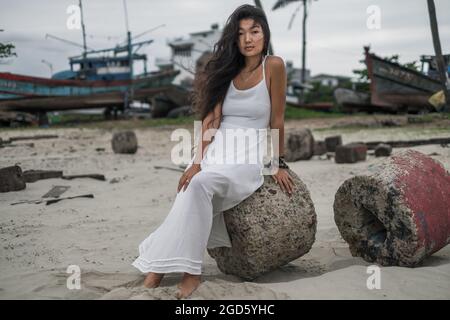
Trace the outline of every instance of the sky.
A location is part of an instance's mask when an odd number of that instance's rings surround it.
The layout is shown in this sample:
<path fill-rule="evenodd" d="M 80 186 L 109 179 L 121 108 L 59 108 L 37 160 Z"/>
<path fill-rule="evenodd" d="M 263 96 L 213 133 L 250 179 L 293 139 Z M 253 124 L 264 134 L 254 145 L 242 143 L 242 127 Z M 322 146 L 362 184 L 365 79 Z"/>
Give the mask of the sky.
<path fill-rule="evenodd" d="M 371 45 L 371 51 L 381 56 L 400 55 L 400 62 L 419 60 L 421 54 L 434 54 L 426 0 L 315 0 L 310 3 L 308 12 L 306 65 L 313 75 L 321 73 L 352 76 L 352 70 L 364 67 L 360 62 L 363 57 L 363 45 Z M 42 59 L 52 64 L 54 72 L 69 69 L 68 57 L 80 54 L 81 48 L 45 37 L 49 34 L 82 44 L 82 30 L 67 28 L 67 22 L 71 15 L 67 11 L 70 6 L 78 4 L 78 0 L 0 0 L 0 30 L 0 43 L 12 42 L 16 47 L 17 57 L 8 59 L 0 64 L 0 71 L 46 77 L 50 76 L 50 68 Z M 152 39 L 152 43 L 138 52 L 149 55 L 149 71 L 158 69 L 154 66 L 155 58 L 169 59 L 171 51 L 166 42 L 177 37 L 188 37 L 189 33 L 209 30 L 212 23 L 218 23 L 221 28 L 233 11 L 242 4 L 255 4 L 251 1 L 227 0 L 127 0 L 129 26 L 132 33 L 136 35 L 150 29 L 154 29 L 137 40 L 141 41 Z M 111 47 L 125 39 L 126 31 L 123 0 L 83 0 L 83 8 L 88 46 L 95 49 Z M 271 10 L 277 0 L 260 0 L 267 15 L 274 54 L 294 63 L 294 67 L 301 68 L 301 43 L 303 10 L 301 6 L 290 29 L 287 25 L 301 2 L 294 2 L 278 10 Z M 443 53 L 450 53 L 450 0 L 435 0 L 442 48 Z"/>

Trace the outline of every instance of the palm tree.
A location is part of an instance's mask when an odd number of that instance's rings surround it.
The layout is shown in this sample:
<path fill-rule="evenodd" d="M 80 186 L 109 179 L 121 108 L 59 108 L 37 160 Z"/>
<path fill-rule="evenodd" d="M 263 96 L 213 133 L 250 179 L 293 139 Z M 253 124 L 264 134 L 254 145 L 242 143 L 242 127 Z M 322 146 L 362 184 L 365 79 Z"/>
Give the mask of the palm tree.
<path fill-rule="evenodd" d="M 303 12 L 303 23 L 302 46 L 302 64 L 301 83 L 303 84 L 305 83 L 306 61 L 306 30 L 307 8 L 307 2 L 311 3 L 311 0 L 277 0 L 277 1 L 273 7 L 272 10 L 276 10 L 284 7 L 290 4 L 290 3 L 297 2 L 301 1 L 302 3 L 300 5 L 293 14 L 291 20 L 289 24 L 289 30 L 298 10 L 299 10 L 302 4 L 304 9 Z M 303 89 L 302 91 L 302 97 L 303 95 Z"/>

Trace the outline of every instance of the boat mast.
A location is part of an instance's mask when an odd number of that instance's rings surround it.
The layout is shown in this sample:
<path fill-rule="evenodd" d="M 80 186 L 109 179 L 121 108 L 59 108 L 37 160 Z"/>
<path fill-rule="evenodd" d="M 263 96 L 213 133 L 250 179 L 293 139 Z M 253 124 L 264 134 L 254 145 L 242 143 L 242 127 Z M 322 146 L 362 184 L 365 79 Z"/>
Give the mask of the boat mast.
<path fill-rule="evenodd" d="M 86 35 L 84 22 L 83 13 L 82 4 L 82 0 L 79 0 L 80 13 L 81 17 L 82 34 L 83 36 L 83 46 L 84 50 L 83 54 L 83 58 L 86 58 L 87 47 L 86 40 Z"/>
<path fill-rule="evenodd" d="M 133 65 L 132 48 L 131 41 L 132 41 L 131 37 L 131 33 L 129 30 L 128 16 L 127 9 L 126 0 L 123 0 L 124 8 L 125 20 L 127 36 L 127 45 L 129 62 L 130 74 L 130 79 L 134 78 L 133 77 Z"/>
<path fill-rule="evenodd" d="M 435 7 L 434 0 L 427 0 L 431 28 L 433 41 L 438 69 L 445 97 L 446 103 L 444 110 L 446 112 L 450 112 L 450 93 L 447 87 L 447 66 L 444 61 L 442 54 L 441 46 L 438 29 L 438 25 L 436 15 L 436 11 Z"/>
<path fill-rule="evenodd" d="M 132 101 L 133 101 L 134 95 L 133 82 L 132 84 L 133 78 L 133 59 L 132 44 L 131 33 L 129 30 L 128 16 L 127 9 L 126 0 L 123 0 L 124 8 L 125 20 L 127 36 L 127 49 L 129 62 L 130 78 L 130 84 L 124 98 L 124 104 L 123 109 L 127 109 Z"/>

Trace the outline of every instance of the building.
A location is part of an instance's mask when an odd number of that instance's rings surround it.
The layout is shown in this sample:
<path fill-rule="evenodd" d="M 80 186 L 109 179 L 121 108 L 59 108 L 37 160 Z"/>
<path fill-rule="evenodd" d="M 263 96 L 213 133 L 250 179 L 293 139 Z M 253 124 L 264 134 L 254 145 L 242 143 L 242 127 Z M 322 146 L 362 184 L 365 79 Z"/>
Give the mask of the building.
<path fill-rule="evenodd" d="M 178 84 L 191 82 L 194 78 L 197 60 L 207 52 L 213 52 L 214 44 L 217 43 L 220 38 L 222 32 L 219 28 L 217 23 L 211 25 L 211 30 L 189 33 L 188 39 L 178 38 L 166 41 L 171 50 L 171 64 L 173 64 L 175 69 L 177 69 L 181 71 L 179 75 L 174 79 L 173 83 Z M 157 58 L 154 63 L 158 66 L 166 66 L 168 62 Z"/>
<path fill-rule="evenodd" d="M 293 63 L 291 60 L 287 60 L 289 61 L 286 61 L 286 70 L 288 81 L 288 83 L 301 84 L 302 69 L 300 68 L 295 68 L 293 67 Z M 305 69 L 305 82 L 308 82 L 310 78 L 310 74 L 311 74 L 309 69 Z"/>
<path fill-rule="evenodd" d="M 327 74 L 319 74 L 311 77 L 310 76 L 309 83 L 318 82 L 323 86 L 333 87 L 333 88 L 338 86 L 342 84 L 344 82 L 350 81 L 352 79 L 349 77 L 343 76 L 339 76 Z"/>

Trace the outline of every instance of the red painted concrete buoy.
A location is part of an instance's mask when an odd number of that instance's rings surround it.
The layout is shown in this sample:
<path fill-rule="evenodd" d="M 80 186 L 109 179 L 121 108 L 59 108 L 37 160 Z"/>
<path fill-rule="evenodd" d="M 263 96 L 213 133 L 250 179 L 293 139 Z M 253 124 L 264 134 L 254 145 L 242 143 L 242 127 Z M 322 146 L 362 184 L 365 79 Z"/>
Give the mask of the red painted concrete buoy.
<path fill-rule="evenodd" d="M 432 158 L 412 149 L 408 149 L 386 159 L 382 164 L 378 166 L 376 172 L 368 176 L 356 176 L 345 181 L 339 188 L 335 196 L 334 208 L 335 221 L 342 236 L 348 243 L 353 256 L 360 256 L 367 261 L 374 262 L 384 265 L 395 265 L 412 267 L 418 265 L 427 257 L 450 243 L 450 175 L 440 163 Z"/>

